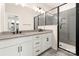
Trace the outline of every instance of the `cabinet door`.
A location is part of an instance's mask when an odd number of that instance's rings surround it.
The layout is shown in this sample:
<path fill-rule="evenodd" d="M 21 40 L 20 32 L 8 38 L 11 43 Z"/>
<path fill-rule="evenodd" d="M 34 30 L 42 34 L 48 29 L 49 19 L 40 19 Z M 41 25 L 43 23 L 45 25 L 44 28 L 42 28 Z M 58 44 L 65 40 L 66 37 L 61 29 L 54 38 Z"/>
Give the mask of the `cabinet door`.
<path fill-rule="evenodd" d="M 4 48 L 1 48 L 0 51 L 0 56 L 18 56 L 19 55 L 18 50 L 18 45 L 14 46 L 12 46 Z"/>
<path fill-rule="evenodd" d="M 33 51 L 32 48 L 33 50 L 32 45 L 32 40 L 28 40 L 30 41 L 27 41 L 21 44 L 22 49 L 21 47 L 22 52 L 21 50 L 21 55 L 26 56 L 32 56 L 33 55 Z"/>
<path fill-rule="evenodd" d="M 49 49 L 52 45 L 52 33 L 48 33 L 46 36 L 46 40 L 47 46 Z"/>
<path fill-rule="evenodd" d="M 43 40 L 42 43 L 42 51 L 44 51 L 49 48 L 52 47 L 52 39 L 51 35 L 53 34 L 49 33 L 47 34 L 43 34 L 42 39 Z"/>

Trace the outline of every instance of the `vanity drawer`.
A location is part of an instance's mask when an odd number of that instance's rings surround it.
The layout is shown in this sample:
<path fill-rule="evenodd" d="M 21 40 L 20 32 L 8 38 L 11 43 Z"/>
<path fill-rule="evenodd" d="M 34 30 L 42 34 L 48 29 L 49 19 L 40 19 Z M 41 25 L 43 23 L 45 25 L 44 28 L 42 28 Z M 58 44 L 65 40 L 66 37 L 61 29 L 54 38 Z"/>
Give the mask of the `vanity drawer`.
<path fill-rule="evenodd" d="M 33 49 L 35 50 L 32 52 L 34 52 L 34 56 L 39 55 L 41 53 L 41 49 L 42 48 L 38 47 Z"/>
<path fill-rule="evenodd" d="M 34 38 L 32 39 L 36 40 L 40 40 L 41 39 L 41 35 L 37 35 L 32 37 Z"/>
<path fill-rule="evenodd" d="M 33 37 L 34 41 L 33 39 L 34 48 L 40 46 L 41 44 L 41 36 L 39 35 Z"/>
<path fill-rule="evenodd" d="M 41 41 L 34 41 L 34 48 L 40 46 L 41 46 Z"/>

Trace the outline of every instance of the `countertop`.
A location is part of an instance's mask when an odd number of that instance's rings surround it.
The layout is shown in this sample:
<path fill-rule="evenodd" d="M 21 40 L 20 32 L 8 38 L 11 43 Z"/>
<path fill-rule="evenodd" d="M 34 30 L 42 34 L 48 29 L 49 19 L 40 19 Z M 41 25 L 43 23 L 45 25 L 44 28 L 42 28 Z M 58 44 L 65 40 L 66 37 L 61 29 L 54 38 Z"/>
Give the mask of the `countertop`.
<path fill-rule="evenodd" d="M 20 34 L 15 34 L 7 32 L 8 33 L 0 33 L 0 40 L 4 40 L 2 39 L 6 40 L 4 39 L 9 39 L 21 37 L 24 37 L 36 35 L 47 33 L 51 33 L 53 31 L 49 30 L 45 30 L 40 32 L 36 31 L 32 30 L 34 31 L 22 31 L 22 33 Z"/>

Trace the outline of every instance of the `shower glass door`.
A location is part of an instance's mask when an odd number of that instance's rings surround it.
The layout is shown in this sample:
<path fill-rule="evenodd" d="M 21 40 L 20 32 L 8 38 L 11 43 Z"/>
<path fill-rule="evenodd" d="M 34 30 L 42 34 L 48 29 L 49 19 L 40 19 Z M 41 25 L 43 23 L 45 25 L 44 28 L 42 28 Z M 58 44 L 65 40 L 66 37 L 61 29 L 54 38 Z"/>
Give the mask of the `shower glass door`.
<path fill-rule="evenodd" d="M 75 4 L 66 4 L 62 6 L 59 8 L 59 47 L 68 51 L 73 52 L 71 53 L 76 53 L 76 48 L 75 50 L 76 44 L 76 11 Z M 65 8 L 65 9 L 64 10 L 64 8 Z"/>

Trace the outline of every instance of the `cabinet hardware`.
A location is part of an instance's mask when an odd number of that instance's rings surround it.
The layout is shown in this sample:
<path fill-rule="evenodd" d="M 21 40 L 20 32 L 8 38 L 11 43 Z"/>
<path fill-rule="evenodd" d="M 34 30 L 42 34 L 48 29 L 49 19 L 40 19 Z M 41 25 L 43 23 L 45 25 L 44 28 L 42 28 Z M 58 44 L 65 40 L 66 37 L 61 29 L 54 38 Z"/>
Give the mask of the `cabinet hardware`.
<path fill-rule="evenodd" d="M 22 46 L 19 46 L 18 48 L 18 52 L 21 52 L 22 50 Z"/>
<path fill-rule="evenodd" d="M 49 41 L 48 37 L 47 40 L 48 41 Z"/>
<path fill-rule="evenodd" d="M 58 46 L 63 46 L 61 44 Z"/>
<path fill-rule="evenodd" d="M 41 51 L 39 50 L 35 51 L 37 52 Z"/>
<path fill-rule="evenodd" d="M 38 38 L 40 37 L 35 37 Z"/>
<path fill-rule="evenodd" d="M 20 52 L 20 47 L 18 47 L 18 52 Z"/>
<path fill-rule="evenodd" d="M 39 42 L 36 42 L 36 44 L 39 44 Z"/>
<path fill-rule="evenodd" d="M 22 45 L 21 47 L 21 52 L 22 50 Z"/>
<path fill-rule="evenodd" d="M 60 29 L 62 29 L 62 23 L 60 26 Z"/>

